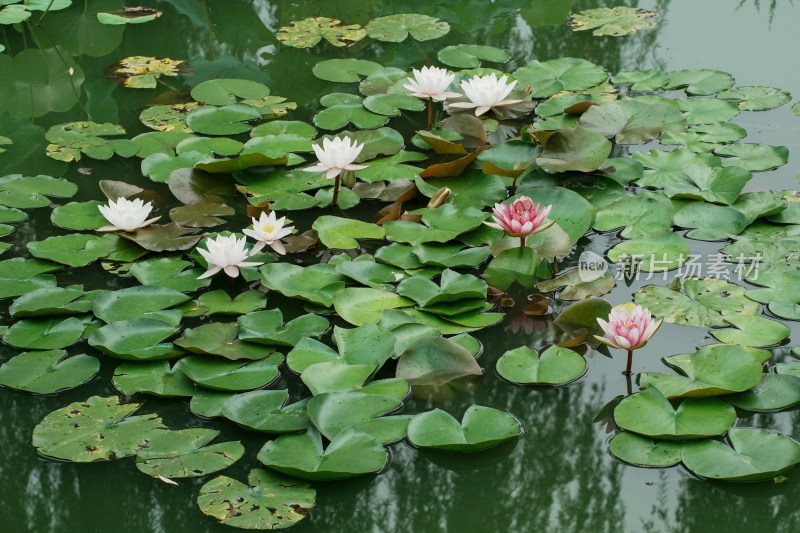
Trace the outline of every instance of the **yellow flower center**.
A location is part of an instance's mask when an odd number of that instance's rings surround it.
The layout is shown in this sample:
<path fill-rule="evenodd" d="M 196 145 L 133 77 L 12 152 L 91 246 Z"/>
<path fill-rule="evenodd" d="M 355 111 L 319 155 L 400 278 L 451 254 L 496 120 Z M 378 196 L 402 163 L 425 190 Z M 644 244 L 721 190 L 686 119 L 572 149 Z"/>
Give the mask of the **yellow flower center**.
<path fill-rule="evenodd" d="M 266 223 L 261 226 L 261 232 L 264 233 L 271 233 L 275 231 L 275 229 L 274 225 L 270 223 Z"/>

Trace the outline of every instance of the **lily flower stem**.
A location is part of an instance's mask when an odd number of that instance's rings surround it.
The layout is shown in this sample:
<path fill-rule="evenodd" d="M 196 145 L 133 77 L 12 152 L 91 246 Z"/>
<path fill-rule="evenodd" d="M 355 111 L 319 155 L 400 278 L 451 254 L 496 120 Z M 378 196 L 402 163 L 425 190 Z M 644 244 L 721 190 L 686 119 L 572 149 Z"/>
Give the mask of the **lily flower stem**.
<path fill-rule="evenodd" d="M 630 376 L 632 372 L 632 368 L 633 350 L 628 350 L 627 366 L 626 368 L 625 375 Z"/>
<path fill-rule="evenodd" d="M 433 125 L 433 100 L 430 96 L 428 99 L 428 128 L 426 128 L 430 131 L 432 129 Z"/>
<path fill-rule="evenodd" d="M 514 196 L 516 191 L 516 179 L 518 178 L 513 178 L 512 184 L 510 188 L 510 190 L 509 197 Z"/>
<path fill-rule="evenodd" d="M 338 205 L 338 198 L 340 186 L 340 177 L 338 174 L 335 178 L 335 182 L 332 200 L 332 204 L 335 205 L 333 206 Z"/>
<path fill-rule="evenodd" d="M 525 246 L 526 241 L 526 237 L 525 236 L 521 236 L 523 237 L 520 237 L 520 248 L 524 248 Z"/>
<path fill-rule="evenodd" d="M 628 396 L 632 395 L 632 384 L 631 375 L 627 373 L 626 377 L 627 393 Z"/>

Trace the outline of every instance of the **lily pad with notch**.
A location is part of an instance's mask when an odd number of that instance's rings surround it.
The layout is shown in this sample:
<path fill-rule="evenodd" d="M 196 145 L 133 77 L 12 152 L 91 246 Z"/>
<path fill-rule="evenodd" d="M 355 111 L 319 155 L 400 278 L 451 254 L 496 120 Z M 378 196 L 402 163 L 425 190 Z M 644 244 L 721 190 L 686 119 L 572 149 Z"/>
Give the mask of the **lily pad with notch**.
<path fill-rule="evenodd" d="M 191 397 L 197 392 L 194 385 L 179 369 L 177 364 L 171 368 L 168 361 L 150 361 L 146 362 L 127 362 L 120 365 L 115 369 L 112 381 L 116 389 L 126 396 L 131 396 L 136 393 L 142 393 L 165 397 Z"/>
<path fill-rule="evenodd" d="M 278 309 L 268 310 L 248 313 L 237 320 L 240 326 L 239 339 L 250 342 L 268 345 L 287 346 L 294 346 L 305 338 L 318 337 L 325 333 L 329 327 L 328 320 L 318 315 L 310 314 L 298 317 L 284 324 L 282 312 Z"/>
<path fill-rule="evenodd" d="M 178 291 L 160 286 L 135 286 L 114 291 L 103 290 L 96 293 L 91 300 L 92 310 L 96 317 L 108 323 L 143 317 L 159 318 L 176 327 L 183 315 L 179 310 L 168 310 L 166 309 L 187 301 L 189 297 Z"/>
<path fill-rule="evenodd" d="M 119 358 L 137 361 L 167 359 L 180 355 L 183 351 L 175 347 L 171 342 L 162 342 L 173 335 L 178 331 L 178 327 L 169 324 L 160 319 L 148 317 L 141 317 L 113 322 L 94 330 L 88 340 L 90 345 L 108 354 Z"/>
<path fill-rule="evenodd" d="M 92 311 L 92 299 L 99 293 L 84 293 L 82 285 L 76 285 L 67 287 L 45 287 L 33 290 L 17 298 L 9 307 L 8 311 L 11 316 L 17 318 L 80 314 Z"/>
<path fill-rule="evenodd" d="M 74 317 L 54 318 L 30 318 L 21 320 L 15 323 L 5 331 L 2 338 L 3 342 L 17 348 L 26 349 L 32 349 L 53 350 L 62 348 L 72 345 L 80 339 L 91 317 L 87 318 L 85 314 L 79 318 Z"/>
<path fill-rule="evenodd" d="M 284 360 L 284 356 L 276 352 L 263 359 L 249 362 L 241 361 L 225 361 L 213 358 L 201 356 L 192 356 L 181 359 L 177 366 L 191 381 L 210 389 L 226 391 L 243 391 L 261 388 L 273 383 L 280 375 L 278 367 Z"/>
<path fill-rule="evenodd" d="M 416 41 L 427 41 L 441 37 L 449 33 L 450 27 L 448 23 L 437 18 L 421 14 L 405 13 L 385 16 L 372 19 L 365 27 L 368 37 L 384 42 L 403 42 L 410 34 Z"/>
<path fill-rule="evenodd" d="M 312 397 L 308 402 L 308 415 L 316 428 L 329 440 L 333 440 L 341 433 L 351 426 L 376 438 L 384 444 L 398 441 L 406 436 L 406 431 L 411 415 L 402 415 L 382 416 L 399 408 L 403 403 L 399 399 L 378 394 L 370 394 L 362 392 L 333 392 Z"/>
<path fill-rule="evenodd" d="M 37 350 L 29 352 L 24 352 L 11 358 L 0 367 L 0 385 L 15 389 L 38 394 L 48 394 L 76 387 L 92 379 L 97 373 L 100 367 L 100 362 L 96 358 L 83 354 L 74 355 L 67 358 L 66 350 Z"/>
<path fill-rule="evenodd" d="M 609 443 L 609 451 L 617 458 L 623 461 L 637 466 L 652 467 L 667 467 L 675 465 L 681 461 L 681 451 L 684 444 L 675 442 L 654 440 L 629 432 L 623 432 L 616 435 Z"/>
<path fill-rule="evenodd" d="M 778 374 L 765 374 L 757 385 L 747 391 L 726 396 L 725 399 L 740 409 L 757 412 L 771 412 L 784 409 L 800 403 L 800 376 L 781 372 L 786 366 L 780 368 L 780 364 L 775 366 Z"/>
<path fill-rule="evenodd" d="M 522 434 L 522 428 L 518 420 L 505 411 L 472 404 L 466 411 L 461 422 L 446 412 L 440 409 L 418 414 L 410 421 L 408 429 L 408 439 L 414 446 L 448 451 L 473 452 L 493 447 L 515 438 Z"/>
<path fill-rule="evenodd" d="M 781 322 L 758 316 L 730 316 L 725 318 L 725 321 L 736 328 L 712 330 L 711 335 L 723 343 L 757 347 L 774 345 L 779 343 L 789 336 L 792 330 Z"/>
<path fill-rule="evenodd" d="M 209 474 L 226 468 L 240 459 L 246 448 L 238 441 L 229 441 L 205 446 L 219 435 L 219 431 L 202 428 L 176 430 L 158 432 L 148 441 L 147 446 L 137 452 L 136 466 L 139 471 L 150 476 L 170 479 L 196 477 Z"/>
<path fill-rule="evenodd" d="M 250 430 L 269 433 L 283 433 L 294 432 L 304 429 L 309 426 L 309 419 L 306 409 L 307 399 L 292 403 L 288 403 L 288 390 L 257 390 L 238 394 L 227 399 L 222 406 L 222 416 Z"/>
<path fill-rule="evenodd" d="M 345 287 L 345 278 L 335 271 L 335 266 L 324 264 L 316 264 L 306 267 L 284 263 L 272 263 L 260 267 L 262 283 L 269 288 L 291 298 L 299 298 L 323 306 L 328 307 L 332 305 L 334 294 Z"/>
<path fill-rule="evenodd" d="M 516 384 L 558 385 L 571 382 L 582 376 L 586 370 L 586 360 L 579 354 L 571 349 L 553 345 L 545 350 L 540 354 L 526 346 L 506 351 L 497 361 L 497 372 L 504 378 Z"/>
<path fill-rule="evenodd" d="M 238 360 L 243 359 L 254 360 L 263 359 L 271 355 L 275 351 L 261 345 L 244 341 L 238 338 L 240 326 L 234 323 L 208 323 L 195 328 L 188 328 L 183 330 L 181 337 L 175 340 L 175 344 L 193 353 L 215 355 L 231 360 Z"/>

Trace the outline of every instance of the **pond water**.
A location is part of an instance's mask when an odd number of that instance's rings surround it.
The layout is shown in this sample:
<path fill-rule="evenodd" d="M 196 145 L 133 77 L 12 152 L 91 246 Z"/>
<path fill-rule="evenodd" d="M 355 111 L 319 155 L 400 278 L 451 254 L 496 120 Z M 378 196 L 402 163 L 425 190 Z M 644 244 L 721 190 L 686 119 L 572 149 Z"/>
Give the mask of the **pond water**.
<path fill-rule="evenodd" d="M 330 84 L 312 77 L 310 68 L 321 59 L 345 57 L 348 52 L 325 45 L 306 51 L 280 45 L 274 31 L 293 20 L 323 15 L 362 25 L 377 16 L 411 11 L 447 19 L 453 27 L 446 37 L 426 42 L 376 43 L 360 48 L 353 56 L 405 68 L 427 64 L 443 46 L 468 42 L 495 46 L 511 52 L 507 73 L 533 59 L 585 58 L 613 73 L 625 70 L 710 68 L 729 72 L 739 85 L 767 85 L 800 95 L 800 78 L 791 56 L 800 42 L 797 35 L 800 4 L 789 1 L 747 0 L 724 2 L 669 0 L 633 2 L 635 6 L 661 12 L 656 27 L 623 38 L 593 37 L 590 32 L 572 32 L 564 23 L 567 14 L 615 2 L 555 0 L 501 0 L 468 4 L 441 0 L 380 2 L 368 0 L 326 2 L 182 0 L 141 3 L 164 11 L 159 21 L 123 27 L 90 25 L 83 14 L 120 8 L 117 0 L 74 0 L 72 8 L 48 14 L 41 24 L 22 33 L 0 25 L 4 57 L 51 43 L 87 51 L 74 59 L 86 77 L 80 105 L 32 118 L 2 101 L 10 75 L 0 72 L 0 133 L 16 142 L 0 159 L 0 176 L 17 172 L 63 176 L 79 184 L 78 201 L 103 198 L 94 181 L 109 178 L 158 189 L 139 172 L 138 159 L 84 160 L 68 166 L 45 157 L 42 133 L 53 124 L 86 119 L 123 125 L 131 135 L 146 131 L 137 115 L 163 91 L 116 89 L 103 78 L 107 66 L 133 54 L 186 60 L 202 79 L 226 76 L 255 79 L 299 104 L 290 118 L 309 121 Z M 496 374 L 495 362 L 505 350 L 524 345 L 540 348 L 551 342 L 545 323 L 522 315 L 473 334 L 483 343 L 483 377 L 452 388 L 437 399 L 413 397 L 405 404 L 410 414 L 438 407 L 457 414 L 473 403 L 513 412 L 525 429 L 521 438 L 476 455 L 423 452 L 403 442 L 390 446 L 390 465 L 378 475 L 317 484 L 317 506 L 293 531 L 407 532 L 448 531 L 656 531 L 800 531 L 800 475 L 790 470 L 788 483 L 728 484 L 700 480 L 681 467 L 650 469 L 631 467 L 611 457 L 607 444 L 613 434 L 613 422 L 597 414 L 615 397 L 628 393 L 620 350 L 611 358 L 589 350 L 587 375 L 565 387 L 528 388 L 511 385 Z M 84 386 L 55 395 L 36 396 L 0 388 L 0 514 L 5 532 L 217 532 L 230 530 L 199 512 L 196 501 L 199 488 L 214 475 L 180 481 L 177 488 L 138 473 L 132 459 L 79 465 L 43 458 L 30 446 L 33 427 L 49 412 L 89 396 L 118 394 L 110 383 L 117 361 L 102 355 L 100 376 Z M 147 397 L 145 411 L 158 413 L 170 427 L 207 427 L 221 430 L 223 440 L 242 440 L 246 455 L 222 474 L 243 480 L 258 463 L 256 455 L 266 438 L 220 419 L 204 420 L 190 414 L 187 400 Z M 635 354 L 635 371 L 665 371 L 661 357 L 688 352 L 714 341 L 706 329 L 664 323 L 656 339 Z M 800 119 L 785 106 L 772 111 L 743 113 L 733 121 L 748 130 L 746 141 L 800 148 Z M 800 412 L 796 408 L 778 413 L 745 415 L 737 424 L 774 429 L 800 441 Z M 744 191 L 795 189 L 798 166 L 792 161 L 772 172 L 756 173 Z M 24 243 L 58 233 L 46 217 L 32 217 L 7 239 L 15 245 L 3 256 L 25 255 Z M 87 290 L 128 286 L 126 282 L 91 267 L 60 278 L 61 284 L 82 283 Z M 675 274 L 619 284 L 605 298 L 614 305 L 631 300 L 632 295 L 648 283 L 665 285 Z M 603 255 L 617 240 L 614 235 L 593 233 L 579 245 Z M 302 306 L 270 291 L 268 308 L 282 307 L 286 317 L 302 314 Z M 792 336 L 772 352 L 775 361 L 790 361 L 789 349 L 800 330 L 791 322 Z M 723 244 L 690 241 L 694 253 L 714 254 Z M 296 225 L 305 231 L 314 219 L 308 213 L 292 213 Z M 4 361 L 18 352 L 4 345 L 0 357 Z M 228 279 L 216 279 L 211 288 L 229 288 Z M 577 264 L 577 251 L 563 261 L 567 267 Z M 287 380 L 294 395 L 301 392 L 297 380 Z M 230 64 L 223 74 L 215 68 L 221 60 Z M 658 143 L 631 148 L 648 151 Z M 79 167 L 91 168 L 91 176 L 78 171 Z"/>

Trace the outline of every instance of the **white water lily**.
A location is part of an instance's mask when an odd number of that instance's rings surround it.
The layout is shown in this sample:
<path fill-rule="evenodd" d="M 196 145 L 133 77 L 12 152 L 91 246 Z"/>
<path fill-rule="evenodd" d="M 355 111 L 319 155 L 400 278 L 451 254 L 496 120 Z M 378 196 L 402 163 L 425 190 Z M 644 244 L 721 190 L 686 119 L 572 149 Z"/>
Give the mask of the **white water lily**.
<path fill-rule="evenodd" d="M 141 199 L 137 199 L 130 201 L 123 197 L 119 197 L 116 202 L 109 200 L 108 205 L 101 205 L 97 207 L 101 213 L 111 224 L 97 229 L 100 231 L 114 231 L 123 230 L 127 232 L 132 232 L 137 229 L 145 227 L 160 219 L 160 216 L 147 220 L 147 216 L 151 213 L 152 207 L 150 202 L 144 204 Z"/>
<path fill-rule="evenodd" d="M 359 170 L 369 167 L 365 165 L 352 164 L 361 152 L 364 146 L 363 144 L 359 145 L 356 141 L 352 141 L 348 136 L 341 138 L 337 137 L 332 140 L 327 138 L 323 139 L 322 147 L 316 144 L 312 146 L 317 156 L 319 163 L 303 170 L 310 172 L 318 172 L 325 171 L 327 179 L 332 179 L 338 176 L 344 170 Z"/>
<path fill-rule="evenodd" d="M 441 101 L 451 97 L 456 97 L 461 96 L 459 93 L 446 91 L 455 78 L 455 74 L 449 73 L 446 69 L 434 67 L 423 67 L 421 70 L 413 69 L 414 78 L 407 78 L 407 83 L 402 86 L 411 92 L 413 96 L 426 99 L 430 98 L 435 101 Z"/>
<path fill-rule="evenodd" d="M 246 236 L 238 240 L 235 235 L 225 236 L 219 235 L 214 239 L 208 238 L 204 241 L 208 250 L 198 247 L 197 250 L 208 263 L 208 270 L 196 279 L 203 279 L 211 276 L 222 270 L 229 276 L 233 278 L 237 277 L 239 273 L 239 267 L 250 267 L 259 266 L 263 264 L 262 262 L 244 262 L 249 254 L 245 247 Z"/>
<path fill-rule="evenodd" d="M 268 245 L 276 252 L 281 255 L 285 255 L 286 251 L 284 246 L 280 239 L 289 235 L 294 231 L 294 227 L 290 226 L 284 227 L 286 216 L 277 219 L 275 212 L 266 213 L 262 212 L 259 219 L 252 217 L 253 229 L 242 229 L 244 234 L 251 237 L 257 241 L 252 250 L 251 255 L 253 255 Z"/>
<path fill-rule="evenodd" d="M 517 81 L 508 82 L 508 78 L 504 75 L 499 80 L 493 73 L 485 76 L 475 76 L 468 80 L 462 81 L 461 87 L 470 102 L 459 102 L 448 104 L 453 107 L 464 108 L 475 108 L 475 115 L 479 116 L 485 113 L 494 107 L 500 106 L 511 105 L 524 101 L 520 99 L 505 99 L 510 93 L 516 85 Z"/>

